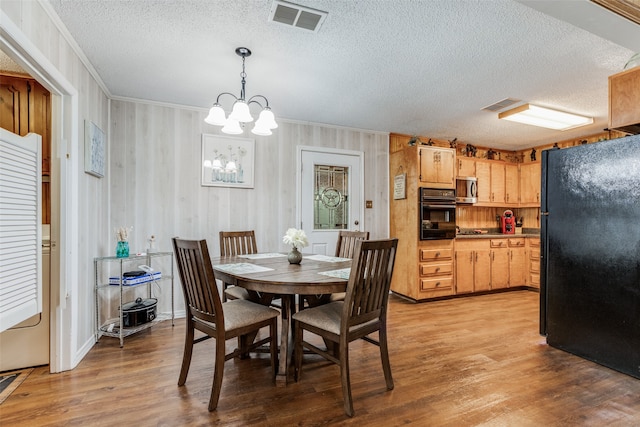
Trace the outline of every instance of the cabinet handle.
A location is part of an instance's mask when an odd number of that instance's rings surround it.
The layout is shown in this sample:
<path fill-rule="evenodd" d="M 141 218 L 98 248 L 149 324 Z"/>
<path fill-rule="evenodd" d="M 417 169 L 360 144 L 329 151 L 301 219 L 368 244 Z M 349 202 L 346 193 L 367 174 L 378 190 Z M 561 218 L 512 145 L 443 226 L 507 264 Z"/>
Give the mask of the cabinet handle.
<path fill-rule="evenodd" d="M 477 263 L 478 259 L 478 254 L 479 253 L 475 252 L 475 260 Z"/>
<path fill-rule="evenodd" d="M 435 287 L 436 287 L 440 286 L 440 282 L 436 282 Z"/>
<path fill-rule="evenodd" d="M 471 252 L 470 255 L 470 262 L 473 262 L 473 252 Z"/>
<path fill-rule="evenodd" d="M 440 252 L 436 252 L 435 256 L 436 258 L 440 256 Z"/>
<path fill-rule="evenodd" d="M 437 273 L 440 271 L 440 267 L 437 267 L 435 270 L 436 274 Z"/>

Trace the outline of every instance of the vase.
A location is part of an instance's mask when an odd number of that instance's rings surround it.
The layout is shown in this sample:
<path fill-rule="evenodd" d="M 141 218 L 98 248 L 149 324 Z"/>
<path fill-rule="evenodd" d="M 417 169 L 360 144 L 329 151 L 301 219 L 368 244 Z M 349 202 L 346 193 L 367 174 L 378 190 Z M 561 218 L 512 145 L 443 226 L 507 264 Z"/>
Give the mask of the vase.
<path fill-rule="evenodd" d="M 129 245 L 128 241 L 119 241 L 117 242 L 116 251 L 116 257 L 118 258 L 122 258 L 129 257 Z"/>
<path fill-rule="evenodd" d="M 290 264 L 300 264 L 300 263 L 302 259 L 302 253 L 294 246 L 288 255 L 288 260 Z"/>

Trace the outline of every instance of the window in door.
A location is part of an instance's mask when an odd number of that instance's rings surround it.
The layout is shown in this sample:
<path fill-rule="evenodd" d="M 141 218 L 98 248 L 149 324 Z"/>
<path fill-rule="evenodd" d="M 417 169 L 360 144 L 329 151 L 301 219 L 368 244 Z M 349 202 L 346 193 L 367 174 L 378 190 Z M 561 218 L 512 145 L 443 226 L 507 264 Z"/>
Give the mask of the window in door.
<path fill-rule="evenodd" d="M 314 172 L 315 181 L 314 190 L 314 230 L 324 230 L 347 229 L 349 216 L 348 207 L 348 180 L 349 168 L 340 166 L 314 165 Z"/>

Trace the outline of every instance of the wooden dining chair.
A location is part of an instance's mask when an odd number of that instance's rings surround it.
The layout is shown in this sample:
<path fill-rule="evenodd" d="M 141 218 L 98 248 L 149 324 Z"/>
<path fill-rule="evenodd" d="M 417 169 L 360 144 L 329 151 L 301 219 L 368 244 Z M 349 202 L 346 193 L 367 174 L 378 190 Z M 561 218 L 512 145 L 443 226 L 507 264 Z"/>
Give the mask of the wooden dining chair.
<path fill-rule="evenodd" d="M 269 342 L 272 380 L 275 380 L 277 361 L 277 319 L 279 311 L 247 300 L 238 299 L 225 302 L 221 301 L 207 245 L 205 240 L 188 240 L 173 238 L 173 245 L 179 275 L 185 300 L 186 316 L 186 330 L 183 359 L 178 382 L 179 386 L 185 385 L 195 344 L 213 337 L 216 341 L 213 383 L 208 408 L 210 412 L 216 408 L 220 395 L 225 361 L 244 354 Z M 249 344 L 243 339 L 237 340 L 244 344 L 228 354 L 226 350 L 226 340 L 257 332 L 264 327 L 269 327 L 269 336 Z M 207 335 L 195 339 L 194 337 L 195 329 Z"/>
<path fill-rule="evenodd" d="M 338 236 L 336 247 L 335 256 L 345 258 L 353 258 L 357 240 L 369 240 L 369 231 L 356 231 L 340 230 Z M 335 301 L 344 300 L 346 293 L 335 293 L 330 295 L 330 301 Z"/>
<path fill-rule="evenodd" d="M 349 258 L 353 258 L 355 251 L 355 245 L 358 240 L 369 240 L 369 231 L 358 231 L 340 230 L 338 234 L 338 238 L 336 246 L 335 255 L 336 257 Z"/>
<path fill-rule="evenodd" d="M 394 386 L 388 352 L 386 321 L 388 298 L 398 241 L 396 238 L 385 240 L 357 240 L 355 247 L 355 252 L 349 278 L 345 300 L 332 302 L 315 307 L 302 310 L 291 316 L 295 322 L 294 351 L 296 381 L 300 380 L 304 349 L 322 356 L 340 366 L 342 388 L 345 413 L 350 417 L 354 415 L 349 372 L 349 343 L 357 339 L 361 339 L 379 346 L 383 370 L 387 389 L 392 390 Z M 336 345 L 338 350 L 337 357 L 334 351 L 324 350 L 303 339 L 306 330 Z M 368 336 L 377 330 L 378 341 Z"/>
<path fill-rule="evenodd" d="M 221 256 L 232 256 L 239 255 L 254 254 L 258 252 L 254 229 L 246 231 L 220 231 L 219 234 Z M 223 301 L 230 299 L 249 299 L 249 295 L 247 290 L 241 287 L 237 287 L 227 283 L 223 283 Z"/>

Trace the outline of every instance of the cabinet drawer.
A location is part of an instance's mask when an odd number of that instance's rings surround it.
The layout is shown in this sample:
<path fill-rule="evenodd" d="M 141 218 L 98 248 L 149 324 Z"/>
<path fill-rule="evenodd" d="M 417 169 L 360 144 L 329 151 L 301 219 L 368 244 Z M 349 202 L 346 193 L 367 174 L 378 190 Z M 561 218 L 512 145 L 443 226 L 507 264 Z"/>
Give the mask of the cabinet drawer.
<path fill-rule="evenodd" d="M 538 273 L 539 275 L 540 269 L 540 264 L 541 263 L 532 261 L 530 264 L 530 271 L 533 273 Z"/>
<path fill-rule="evenodd" d="M 445 248 L 443 249 L 420 249 L 420 261 L 431 261 L 443 259 L 448 259 L 448 260 L 452 259 L 452 254 L 453 250 L 450 248 Z"/>
<path fill-rule="evenodd" d="M 452 289 L 453 281 L 451 277 L 444 277 L 440 278 L 436 278 L 420 279 L 420 287 L 421 291 L 429 291 L 445 289 Z"/>
<path fill-rule="evenodd" d="M 540 249 L 538 248 L 531 248 L 530 252 L 530 256 L 531 260 L 534 260 L 539 261 L 540 259 Z"/>
<path fill-rule="evenodd" d="M 453 270 L 452 262 L 447 262 L 445 263 L 436 263 L 420 264 L 420 275 L 423 276 L 448 275 L 452 274 Z"/>
<path fill-rule="evenodd" d="M 526 242 L 525 239 L 526 238 L 509 238 L 508 241 L 508 246 L 511 247 L 524 247 Z"/>
<path fill-rule="evenodd" d="M 501 247 L 505 248 L 508 246 L 508 242 L 507 239 L 491 239 L 490 241 L 490 245 L 492 248 L 495 247 Z"/>
<path fill-rule="evenodd" d="M 539 287 L 540 285 L 540 277 L 539 273 L 530 273 L 530 286 Z"/>

